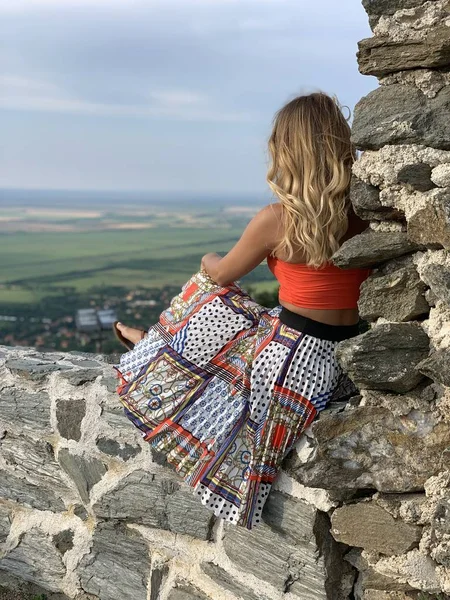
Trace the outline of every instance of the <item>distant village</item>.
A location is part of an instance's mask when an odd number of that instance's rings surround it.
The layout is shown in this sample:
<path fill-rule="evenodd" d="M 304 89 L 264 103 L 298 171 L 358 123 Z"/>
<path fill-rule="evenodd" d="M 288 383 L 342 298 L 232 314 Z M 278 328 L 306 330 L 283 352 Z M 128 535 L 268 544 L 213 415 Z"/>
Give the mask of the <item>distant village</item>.
<path fill-rule="evenodd" d="M 85 294 L 69 293 L 63 296 L 48 296 L 36 306 L 15 304 L 6 314 L 0 314 L 0 344 L 15 346 L 32 346 L 45 351 L 52 350 L 60 350 L 69 351 L 74 350 L 107 354 L 120 352 L 123 348 L 112 333 L 112 325 L 115 320 L 121 320 L 130 325 L 146 328 L 158 320 L 160 314 L 169 304 L 172 297 L 179 292 L 179 287 L 167 286 L 163 288 L 127 290 L 115 287 L 110 289 L 103 286 L 100 290 L 90 290 Z"/>

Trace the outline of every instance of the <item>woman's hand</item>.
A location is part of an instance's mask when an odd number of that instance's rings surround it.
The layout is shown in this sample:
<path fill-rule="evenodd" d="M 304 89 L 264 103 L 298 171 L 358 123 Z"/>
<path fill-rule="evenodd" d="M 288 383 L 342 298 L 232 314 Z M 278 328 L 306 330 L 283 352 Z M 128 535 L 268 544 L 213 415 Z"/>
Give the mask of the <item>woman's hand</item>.
<path fill-rule="evenodd" d="M 205 271 L 214 279 L 213 275 L 215 271 L 218 264 L 222 257 L 216 253 L 209 253 L 204 255 L 201 261 L 201 269 Z"/>

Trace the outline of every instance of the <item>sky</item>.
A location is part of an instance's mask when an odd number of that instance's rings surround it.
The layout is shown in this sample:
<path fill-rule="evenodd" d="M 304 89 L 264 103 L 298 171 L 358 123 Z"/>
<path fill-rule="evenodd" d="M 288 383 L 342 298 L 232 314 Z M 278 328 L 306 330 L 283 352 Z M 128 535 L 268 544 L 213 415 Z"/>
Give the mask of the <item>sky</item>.
<path fill-rule="evenodd" d="M 377 79 L 359 74 L 356 61 L 357 41 L 371 35 L 367 16 L 359 0 L 340 2 L 333 0 L 0 0 L 1 39 L 0 46 L 0 127 L 3 135 L 0 153 L 0 187 L 33 189 L 142 190 L 185 193 L 247 195 L 266 191 L 267 143 L 275 111 L 296 95 L 321 90 L 334 95 L 352 110 L 357 101 L 377 86 Z"/>

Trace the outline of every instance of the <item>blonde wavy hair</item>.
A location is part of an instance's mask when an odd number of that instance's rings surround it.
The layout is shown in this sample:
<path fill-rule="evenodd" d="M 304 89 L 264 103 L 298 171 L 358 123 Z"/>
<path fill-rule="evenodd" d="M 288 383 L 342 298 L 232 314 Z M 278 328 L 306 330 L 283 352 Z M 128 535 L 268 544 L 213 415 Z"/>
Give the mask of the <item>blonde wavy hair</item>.
<path fill-rule="evenodd" d="M 351 130 L 337 99 L 321 92 L 296 97 L 276 113 L 268 145 L 271 162 L 266 179 L 271 189 L 282 205 L 282 221 L 283 237 L 272 252 L 285 255 L 288 262 L 297 250 L 303 250 L 307 259 L 306 264 L 318 268 L 324 265 L 340 246 L 338 241 L 348 229 L 349 188 L 351 177 L 351 168 L 356 156 L 356 150 L 350 139 Z"/>

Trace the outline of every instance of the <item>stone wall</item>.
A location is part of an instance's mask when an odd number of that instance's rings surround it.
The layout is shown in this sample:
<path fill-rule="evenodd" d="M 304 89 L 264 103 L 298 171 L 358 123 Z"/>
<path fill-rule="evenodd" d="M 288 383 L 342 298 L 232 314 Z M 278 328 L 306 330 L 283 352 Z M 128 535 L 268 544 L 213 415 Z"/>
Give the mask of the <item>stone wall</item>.
<path fill-rule="evenodd" d="M 370 229 L 342 246 L 333 259 L 339 267 L 373 266 L 373 274 L 361 285 L 360 316 L 371 324 L 368 332 L 338 345 L 339 361 L 360 390 L 359 400 L 354 398 L 350 409 L 319 423 L 314 429 L 314 457 L 303 464 L 297 457 L 292 463 L 293 472 L 304 485 L 359 490 L 364 497 L 351 499 L 335 509 L 331 516 L 333 538 L 354 547 L 345 556 L 358 571 L 354 597 L 366 600 L 417 598 L 416 591 L 450 594 L 450 142 L 450 2 L 446 0 L 363 0 L 374 35 L 359 43 L 358 59 L 361 73 L 378 76 L 381 86 L 359 102 L 354 113 L 353 140 L 363 153 L 355 165 L 351 199 L 358 215 L 370 222 Z"/>
<path fill-rule="evenodd" d="M 105 357 L 80 354 L 39 353 L 31 348 L 0 348 L 0 585 L 17 590 L 24 599 L 43 592 L 53 600 L 394 600 L 446 598 L 450 591 L 450 27 L 449 2 L 441 0 L 364 0 L 375 36 L 360 43 L 359 62 L 362 72 L 378 76 L 382 86 L 361 100 L 355 112 L 353 132 L 355 142 L 364 152 L 355 165 L 351 199 L 358 214 L 370 222 L 370 229 L 344 244 L 333 259 L 340 267 L 371 266 L 375 271 L 361 287 L 360 314 L 370 324 L 364 334 L 337 344 L 338 358 L 361 392 L 323 411 L 288 458 L 263 512 L 263 523 L 251 532 L 217 520 L 193 498 L 192 492 L 164 463 L 126 419 L 115 391 L 114 371 Z"/>
<path fill-rule="evenodd" d="M 126 418 L 115 391 L 116 380 L 112 366 L 103 357 L 81 354 L 39 353 L 34 349 L 0 347 L 0 585 L 21 590 L 23 599 L 44 591 L 51 599 L 152 600 L 306 600 L 347 599 L 354 582 L 355 568 L 342 558 L 347 547 L 332 538 L 328 512 L 337 506 L 342 494 L 303 486 L 284 471 L 267 503 L 263 523 L 251 531 L 231 525 L 226 526 L 198 503 L 189 487 L 170 470 Z"/>

